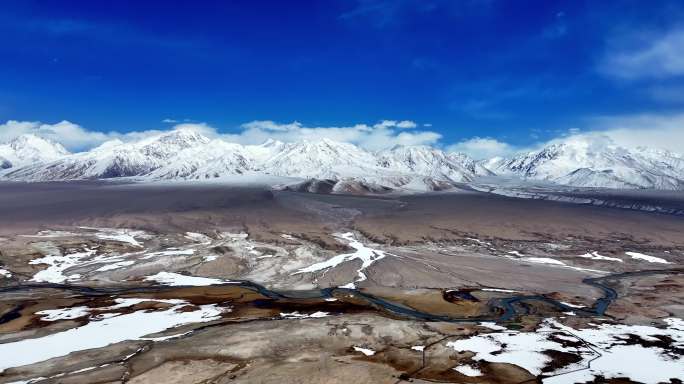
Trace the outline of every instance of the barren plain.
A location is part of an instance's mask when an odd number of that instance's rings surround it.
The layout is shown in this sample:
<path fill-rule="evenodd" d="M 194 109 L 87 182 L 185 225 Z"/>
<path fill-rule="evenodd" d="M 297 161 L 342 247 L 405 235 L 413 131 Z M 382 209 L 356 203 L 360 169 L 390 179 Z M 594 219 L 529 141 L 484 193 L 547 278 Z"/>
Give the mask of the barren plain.
<path fill-rule="evenodd" d="M 0 188 L 0 383 L 387 383 L 410 382 L 497 383 L 682 382 L 684 342 L 684 218 L 678 215 L 560 202 L 515 198 L 474 191 L 414 195 L 352 196 L 274 191 L 264 185 L 179 184 L 73 183 L 7 183 Z M 648 194 L 636 196 L 631 192 L 630 199 L 648 200 Z"/>

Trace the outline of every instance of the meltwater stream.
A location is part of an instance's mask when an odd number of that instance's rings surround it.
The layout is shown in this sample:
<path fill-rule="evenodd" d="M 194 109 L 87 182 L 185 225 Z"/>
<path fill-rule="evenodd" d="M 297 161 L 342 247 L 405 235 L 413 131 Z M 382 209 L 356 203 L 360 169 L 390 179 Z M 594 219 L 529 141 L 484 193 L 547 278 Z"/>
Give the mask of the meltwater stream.
<path fill-rule="evenodd" d="M 633 277 L 662 274 L 677 274 L 684 273 L 684 269 L 649 270 L 614 274 L 599 277 L 583 279 L 583 283 L 599 289 L 603 292 L 603 296 L 595 300 L 591 307 L 581 308 L 571 307 L 559 301 L 540 295 L 516 295 L 492 300 L 488 303 L 490 315 L 486 315 L 474 317 L 453 317 L 416 310 L 355 289 L 334 287 L 317 290 L 281 292 L 271 290 L 259 284 L 249 281 L 235 281 L 229 284 L 222 284 L 214 286 L 223 286 L 240 287 L 258 292 L 265 297 L 272 300 L 272 304 L 281 301 L 294 303 L 298 300 L 331 299 L 337 294 L 350 295 L 355 298 L 364 300 L 372 306 L 397 316 L 425 321 L 456 322 L 502 322 L 510 320 L 517 315 L 521 314 L 515 304 L 524 302 L 539 301 L 549 304 L 563 311 L 572 311 L 582 316 L 603 316 L 610 304 L 617 299 L 618 295 L 616 291 L 608 285 L 611 280 L 618 280 Z M 91 287 L 67 284 L 47 283 L 28 283 L 0 288 L 0 293 L 4 293 L 42 289 L 52 289 L 65 290 L 80 294 L 87 297 L 96 297 L 127 294 L 160 292 L 191 287 L 175 286 L 108 287 Z M 10 321 L 15 318 L 18 313 L 10 311 L 0 318 L 0 324 Z"/>

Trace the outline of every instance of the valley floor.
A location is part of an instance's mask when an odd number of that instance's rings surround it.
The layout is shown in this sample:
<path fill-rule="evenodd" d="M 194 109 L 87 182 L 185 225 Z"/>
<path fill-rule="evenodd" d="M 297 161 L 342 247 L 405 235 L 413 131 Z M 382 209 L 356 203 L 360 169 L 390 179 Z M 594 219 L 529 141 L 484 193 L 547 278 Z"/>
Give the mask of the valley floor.
<path fill-rule="evenodd" d="M 327 195 L 272 191 L 264 186 L 103 184 L 85 183 L 3 184 L 0 198 L 0 383 L 360 383 L 435 382 L 480 383 L 674 382 L 684 376 L 681 361 L 684 349 L 684 219 L 677 215 L 509 197 L 473 191 L 446 194 L 382 197 Z"/>

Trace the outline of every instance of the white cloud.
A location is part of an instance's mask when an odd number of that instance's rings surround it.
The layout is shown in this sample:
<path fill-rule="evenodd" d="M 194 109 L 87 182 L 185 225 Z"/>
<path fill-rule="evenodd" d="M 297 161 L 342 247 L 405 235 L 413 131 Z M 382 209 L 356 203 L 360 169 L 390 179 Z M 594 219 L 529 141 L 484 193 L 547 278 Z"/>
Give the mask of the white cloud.
<path fill-rule="evenodd" d="M 124 134 L 116 132 L 101 132 L 88 130 L 78 125 L 65 120 L 54 124 L 47 124 L 39 122 L 9 120 L 3 124 L 0 124 L 0 142 L 4 142 L 23 134 L 35 134 L 60 143 L 70 150 L 75 151 L 86 149 L 96 146 L 106 141 L 115 139 L 128 140 L 134 140 L 143 138 L 161 132 L 156 130 L 132 132 Z"/>
<path fill-rule="evenodd" d="M 591 119 L 589 124 L 590 130 L 582 135 L 602 135 L 610 138 L 618 145 L 630 148 L 642 146 L 667 149 L 679 153 L 684 153 L 684 112 L 679 114 L 667 115 L 641 114 L 621 116 L 606 116 Z"/>
<path fill-rule="evenodd" d="M 631 36 L 626 42 L 622 39 L 608 51 L 600 65 L 601 71 L 608 75 L 626 79 L 649 78 L 663 78 L 684 75 L 684 29 L 674 29 L 664 34 L 656 36 L 646 34 Z"/>
<path fill-rule="evenodd" d="M 434 145 L 440 140 L 441 134 L 430 131 L 405 131 L 417 127 L 417 123 L 406 120 L 402 121 L 384 120 L 374 125 L 358 124 L 352 126 L 308 127 L 299 122 L 295 122 L 283 124 L 268 120 L 265 121 L 253 121 L 242 125 L 243 130 L 239 133 L 221 135 L 225 140 L 246 144 L 258 144 L 269 138 L 286 142 L 305 140 L 319 140 L 325 138 L 337 141 L 348 142 L 355 144 L 370 150 L 376 150 L 390 147 L 398 144 L 405 145 Z"/>
<path fill-rule="evenodd" d="M 684 152 L 684 113 L 668 115 L 646 114 L 596 117 L 586 120 L 581 129 L 568 129 L 564 135 L 546 142 L 535 143 L 527 147 L 521 147 L 490 137 L 474 137 L 446 146 L 445 150 L 451 152 L 463 152 L 477 159 L 482 159 L 497 156 L 510 156 L 524 150 L 538 149 L 547 144 L 571 140 L 590 140 L 597 143 L 604 143 L 608 140 L 618 145 L 630 148 L 640 146 L 668 149 L 680 153 Z M 370 150 L 378 150 L 398 145 L 429 145 L 444 147 L 441 134 L 433 131 L 415 129 L 419 124 L 408 121 L 384 120 L 372 125 L 360 124 L 347 126 L 309 127 L 297 121 L 283 124 L 268 120 L 248 122 L 242 125 L 238 133 L 224 134 L 205 123 L 183 123 L 174 125 L 172 129 L 192 129 L 210 138 L 218 138 L 242 144 L 258 144 L 270 139 L 288 142 L 303 140 L 319 140 L 325 138 L 355 144 Z M 33 133 L 59 142 L 72 151 L 88 149 L 110 140 L 117 139 L 124 141 L 138 140 L 169 131 L 151 130 L 124 133 L 91 131 L 68 121 L 51 124 L 36 122 L 10 120 L 0 126 L 0 143 L 25 133 Z"/>
<path fill-rule="evenodd" d="M 668 115 L 642 114 L 595 117 L 587 120 L 582 129 L 574 128 L 568 129 L 565 134 L 545 142 L 536 143 L 524 148 L 516 146 L 490 138 L 473 138 L 459 142 L 447 148 L 451 151 L 457 151 L 466 153 L 476 158 L 484 158 L 496 156 L 508 156 L 522 152 L 540 149 L 551 144 L 574 142 L 581 142 L 585 145 L 593 146 L 598 149 L 608 145 L 616 145 L 621 147 L 630 148 L 644 147 L 665 149 L 680 154 L 684 154 L 684 113 Z"/>
<path fill-rule="evenodd" d="M 507 156 L 520 151 L 521 149 L 507 143 L 488 137 L 475 137 L 456 143 L 447 147 L 447 152 L 460 152 L 465 153 L 476 159 L 483 159 L 498 156 Z"/>
<path fill-rule="evenodd" d="M 166 118 L 161 121 L 164 123 L 176 123 L 180 122 L 178 120 L 169 118 Z"/>
<path fill-rule="evenodd" d="M 412 121 L 404 120 L 405 121 L 401 121 L 398 123 L 396 125 L 397 128 L 408 129 L 412 129 L 417 127 L 417 125 L 416 123 Z"/>
<path fill-rule="evenodd" d="M 562 135 L 545 142 L 534 143 L 526 147 L 520 147 L 492 138 L 485 138 L 475 137 L 459 142 L 447 147 L 447 151 L 463 152 L 477 159 L 488 158 L 496 156 L 510 156 L 517 153 L 540 149 L 550 144 L 577 141 L 600 148 L 606 145 L 616 145 L 627 148 L 647 147 L 664 149 L 684 155 L 684 113 L 667 115 L 644 114 L 609 116 L 604 116 L 587 119 L 582 129 L 574 128 L 569 129 Z"/>
<path fill-rule="evenodd" d="M 308 127 L 297 121 L 283 124 L 268 120 L 264 121 L 253 121 L 242 125 L 239 134 L 222 134 L 215 128 L 203 123 L 185 123 L 175 124 L 171 129 L 192 129 L 210 138 L 219 138 L 242 144 L 259 144 L 270 138 L 287 142 L 302 140 L 318 140 L 326 138 L 338 141 L 354 143 L 370 150 L 376 150 L 390 147 L 398 144 L 405 145 L 435 145 L 442 136 L 437 132 L 413 130 L 418 125 L 411 121 L 384 120 L 373 125 L 361 124 L 337 127 Z M 162 133 L 164 130 L 149 130 L 124 133 L 91 131 L 71 122 L 65 121 L 54 124 L 35 122 L 8 121 L 0 126 L 0 142 L 6 141 L 22 134 L 33 133 L 60 143 L 72 151 L 85 150 L 101 144 L 106 141 L 117 139 L 124 141 L 138 140 Z"/>

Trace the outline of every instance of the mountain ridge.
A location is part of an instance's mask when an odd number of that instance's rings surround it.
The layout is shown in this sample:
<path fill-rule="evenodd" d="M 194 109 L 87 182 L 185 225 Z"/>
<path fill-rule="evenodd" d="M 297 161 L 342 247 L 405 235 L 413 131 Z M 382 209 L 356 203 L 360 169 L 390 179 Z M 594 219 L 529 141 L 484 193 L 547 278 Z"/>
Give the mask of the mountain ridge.
<path fill-rule="evenodd" d="M 684 190 L 684 156 L 665 150 L 649 148 L 625 149 L 605 139 L 571 138 L 548 145 L 540 149 L 508 158 L 495 158 L 477 161 L 462 153 L 449 153 L 430 146 L 395 146 L 388 149 L 372 152 L 352 144 L 328 139 L 299 141 L 285 143 L 269 139 L 261 145 L 242 145 L 217 138 L 211 139 L 191 129 L 177 129 L 132 142 L 112 140 L 88 151 L 72 154 L 59 144 L 33 135 L 24 135 L 0 146 L 0 179 L 19 181 L 38 181 L 102 179 L 129 177 L 147 180 L 203 180 L 250 173 L 324 181 L 334 191 L 354 190 L 383 191 L 387 189 L 404 189 L 422 191 L 440 190 L 471 182 L 479 176 L 503 175 L 579 187 L 633 189 L 646 188 L 676 190 Z"/>

